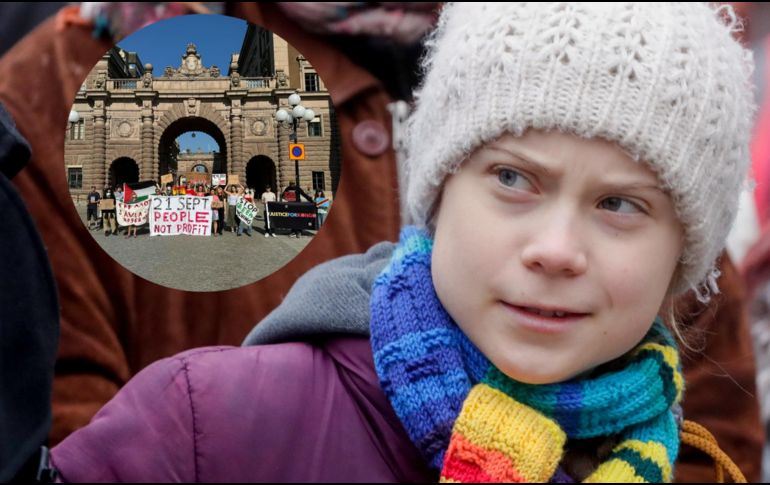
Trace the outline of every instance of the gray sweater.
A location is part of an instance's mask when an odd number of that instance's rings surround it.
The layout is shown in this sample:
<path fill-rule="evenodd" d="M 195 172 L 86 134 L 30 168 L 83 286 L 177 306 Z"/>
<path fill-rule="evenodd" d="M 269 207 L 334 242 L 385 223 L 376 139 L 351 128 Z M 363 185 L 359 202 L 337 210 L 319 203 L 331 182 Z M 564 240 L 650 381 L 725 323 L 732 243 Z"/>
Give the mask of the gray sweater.
<path fill-rule="evenodd" d="M 394 243 L 386 241 L 376 244 L 365 253 L 345 256 L 327 262 L 315 267 L 297 280 L 282 303 L 253 329 L 245 339 L 243 346 L 279 343 L 303 339 L 315 335 L 336 333 L 369 336 L 369 301 L 374 280 L 387 264 L 395 247 Z"/>

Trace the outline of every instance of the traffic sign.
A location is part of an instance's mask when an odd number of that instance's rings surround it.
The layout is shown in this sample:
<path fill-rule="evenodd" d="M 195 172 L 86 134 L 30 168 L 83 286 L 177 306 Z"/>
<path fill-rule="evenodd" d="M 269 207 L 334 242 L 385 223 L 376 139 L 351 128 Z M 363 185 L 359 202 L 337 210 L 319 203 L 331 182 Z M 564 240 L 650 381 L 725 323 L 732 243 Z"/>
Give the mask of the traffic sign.
<path fill-rule="evenodd" d="M 300 144 L 289 144 L 289 156 L 290 160 L 305 160 L 305 148 L 304 144 Z"/>

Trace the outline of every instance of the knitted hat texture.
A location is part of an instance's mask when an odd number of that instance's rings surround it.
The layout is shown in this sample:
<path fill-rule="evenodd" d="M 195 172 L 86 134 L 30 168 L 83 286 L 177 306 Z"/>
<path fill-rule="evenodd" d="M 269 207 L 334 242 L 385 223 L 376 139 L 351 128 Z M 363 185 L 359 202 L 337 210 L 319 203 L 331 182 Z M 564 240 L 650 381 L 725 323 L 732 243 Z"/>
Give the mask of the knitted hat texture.
<path fill-rule="evenodd" d="M 755 106 L 750 82 L 753 65 L 751 54 L 732 37 L 739 25 L 730 7 L 714 8 L 704 3 L 510 3 L 458 3 L 445 6 L 423 61 L 424 82 L 416 94 L 416 107 L 407 124 L 405 166 L 407 223 L 430 228 L 430 218 L 443 183 L 475 149 L 509 132 L 520 137 L 529 128 L 561 131 L 587 138 L 599 137 L 615 142 L 637 160 L 647 164 L 657 175 L 661 185 L 672 197 L 677 214 L 685 229 L 685 246 L 675 287 L 677 293 L 692 288 L 701 296 L 716 291 L 714 267 L 737 211 L 738 199 L 749 163 L 749 143 Z"/>

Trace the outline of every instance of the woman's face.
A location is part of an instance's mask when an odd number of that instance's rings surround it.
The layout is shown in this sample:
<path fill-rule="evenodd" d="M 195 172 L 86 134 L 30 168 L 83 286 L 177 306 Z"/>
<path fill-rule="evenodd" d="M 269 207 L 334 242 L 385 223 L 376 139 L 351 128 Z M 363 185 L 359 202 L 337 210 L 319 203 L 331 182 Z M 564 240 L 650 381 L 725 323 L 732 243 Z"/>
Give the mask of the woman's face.
<path fill-rule="evenodd" d="M 530 131 L 520 138 L 508 134 L 474 152 L 445 183 L 436 216 L 432 274 L 439 300 L 471 341 L 506 375 L 522 382 L 537 384 L 561 382 L 623 355 L 637 344 L 649 330 L 663 302 L 683 248 L 683 231 L 669 196 L 659 188 L 657 177 L 645 164 L 635 162 L 615 144 L 599 139 L 590 140 L 556 132 Z"/>

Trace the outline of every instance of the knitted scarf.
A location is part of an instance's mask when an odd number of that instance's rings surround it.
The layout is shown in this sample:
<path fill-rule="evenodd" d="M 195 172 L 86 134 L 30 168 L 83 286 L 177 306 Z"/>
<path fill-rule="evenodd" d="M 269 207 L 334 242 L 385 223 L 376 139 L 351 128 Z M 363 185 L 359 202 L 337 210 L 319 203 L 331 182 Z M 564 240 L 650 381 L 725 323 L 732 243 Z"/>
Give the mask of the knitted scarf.
<path fill-rule="evenodd" d="M 432 241 L 426 232 L 407 226 L 389 263 L 374 283 L 371 301 L 371 340 L 376 370 L 383 389 L 409 435 L 434 469 L 441 470 L 442 482 L 547 482 L 557 476 L 567 440 L 614 436 L 620 439 L 608 458 L 585 480 L 597 482 L 653 482 L 670 481 L 679 446 L 678 428 L 671 408 L 681 400 L 683 381 L 677 348 L 669 332 L 658 319 L 622 369 L 583 379 L 545 385 L 531 385 L 514 381 L 495 368 L 465 336 L 437 299 L 431 276 Z"/>

